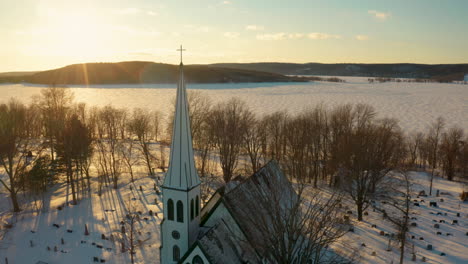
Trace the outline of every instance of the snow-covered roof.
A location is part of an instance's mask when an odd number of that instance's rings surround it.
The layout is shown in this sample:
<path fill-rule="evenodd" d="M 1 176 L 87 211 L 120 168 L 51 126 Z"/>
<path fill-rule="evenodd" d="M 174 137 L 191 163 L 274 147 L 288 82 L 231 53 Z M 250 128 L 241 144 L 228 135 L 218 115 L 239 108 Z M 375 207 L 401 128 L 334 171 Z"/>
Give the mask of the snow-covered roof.
<path fill-rule="evenodd" d="M 251 263 L 260 263 L 260 260 L 249 242 L 242 239 L 233 232 L 225 222 L 221 220 L 221 221 L 202 236 L 198 241 L 199 244 L 206 256 L 210 261 L 212 263 L 222 264 Z"/>
<path fill-rule="evenodd" d="M 290 208 L 297 196 L 291 184 L 282 171 L 276 161 L 271 161 L 262 168 L 235 188 L 224 194 L 224 203 L 238 223 L 249 241 L 256 243 L 267 240 L 265 230 L 260 230 L 260 226 L 266 228 L 270 227 L 274 221 L 278 221 L 278 217 L 275 213 L 287 213 L 287 210 L 282 210 L 282 208 Z M 261 251 L 259 254 L 263 255 Z"/>
<path fill-rule="evenodd" d="M 184 190 L 190 189 L 200 184 L 200 180 L 195 168 L 193 148 L 187 97 L 183 68 L 183 64 L 181 62 L 179 70 L 179 80 L 177 88 L 176 105 L 174 117 L 172 141 L 168 172 L 166 174 L 164 181 L 163 187 Z"/>
<path fill-rule="evenodd" d="M 248 246 L 249 250 L 255 251 L 256 256 L 262 256 L 264 252 L 259 252 L 263 248 L 254 246 L 255 244 L 266 240 L 265 229 L 260 228 L 254 222 L 261 223 L 262 227 L 269 228 L 273 222 L 278 220 L 276 213 L 284 213 L 288 210 L 282 210 L 282 208 L 289 208 L 293 203 L 297 196 L 291 184 L 275 161 L 271 161 L 251 176 L 243 181 L 232 186 L 226 186 L 219 189 L 208 203 L 210 209 L 202 211 L 203 222 L 207 222 L 217 209 L 219 203 L 223 203 L 241 230 L 247 240 L 242 242 L 241 248 Z M 221 234 L 222 231 L 227 231 L 228 226 L 224 227 L 221 225 L 215 227 L 200 238 L 199 241 L 205 241 L 205 246 L 213 246 L 217 244 L 209 245 L 215 241 L 230 234 Z M 219 247 L 224 247 L 222 242 L 217 242 Z M 211 234 L 212 238 L 206 239 L 207 234 Z M 217 254 L 217 249 L 213 249 L 213 254 Z M 224 219 L 219 219 L 219 222 L 224 222 Z"/>

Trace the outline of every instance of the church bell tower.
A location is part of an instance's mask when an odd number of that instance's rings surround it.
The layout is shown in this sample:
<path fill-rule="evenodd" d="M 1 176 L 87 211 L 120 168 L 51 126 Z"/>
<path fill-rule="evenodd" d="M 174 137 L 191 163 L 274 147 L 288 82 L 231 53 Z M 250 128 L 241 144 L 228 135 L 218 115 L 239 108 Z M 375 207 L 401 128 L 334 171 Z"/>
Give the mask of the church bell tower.
<path fill-rule="evenodd" d="M 197 238 L 200 220 L 200 180 L 195 167 L 190 120 L 183 68 L 182 57 L 182 46 L 177 50 L 181 52 L 181 62 L 179 68 L 179 78 L 177 86 L 176 104 L 175 109 L 170 157 L 168 170 L 165 176 L 162 188 L 163 202 L 163 213 L 164 217 L 161 223 L 161 236 L 160 259 L 162 264 L 172 264 L 177 263 L 188 250 Z"/>

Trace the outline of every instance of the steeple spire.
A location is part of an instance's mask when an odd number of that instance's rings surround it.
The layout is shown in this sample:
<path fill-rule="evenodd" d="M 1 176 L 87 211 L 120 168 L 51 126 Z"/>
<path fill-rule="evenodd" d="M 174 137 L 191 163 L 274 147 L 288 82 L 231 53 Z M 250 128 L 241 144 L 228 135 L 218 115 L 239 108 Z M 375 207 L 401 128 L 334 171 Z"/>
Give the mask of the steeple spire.
<path fill-rule="evenodd" d="M 186 51 L 181 47 L 177 51 L 181 51 L 181 62 L 179 68 L 179 79 L 177 87 L 176 104 L 173 127 L 172 142 L 168 172 L 166 174 L 164 181 L 163 187 L 171 188 L 181 190 L 188 190 L 200 184 L 200 180 L 195 167 L 190 120 L 187 97 L 184 76 L 182 60 L 182 51 Z"/>
<path fill-rule="evenodd" d="M 180 51 L 180 64 L 183 64 L 183 60 L 182 53 L 184 51 L 186 51 L 186 49 L 184 49 L 183 50 L 182 45 L 180 45 L 180 49 L 177 49 L 177 51 Z"/>

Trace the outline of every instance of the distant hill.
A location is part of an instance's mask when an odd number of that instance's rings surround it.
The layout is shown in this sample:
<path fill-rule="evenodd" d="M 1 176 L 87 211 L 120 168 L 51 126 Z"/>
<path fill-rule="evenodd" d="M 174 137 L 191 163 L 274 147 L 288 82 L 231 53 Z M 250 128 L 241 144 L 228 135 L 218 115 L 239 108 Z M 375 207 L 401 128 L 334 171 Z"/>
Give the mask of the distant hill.
<path fill-rule="evenodd" d="M 419 78 L 449 81 L 457 80 L 462 82 L 464 74 L 468 74 L 468 64 L 440 64 L 436 65 L 422 64 L 409 64 L 405 63 L 389 64 L 355 64 L 351 63 L 335 64 L 309 63 L 302 64 L 288 63 L 217 63 L 210 66 L 262 71 L 288 75 L 315 75 L 338 76 L 353 76 L 376 77 L 407 78 Z"/>
<path fill-rule="evenodd" d="M 9 77 L 24 76 L 31 75 L 37 73 L 37 71 L 30 71 L 28 72 L 8 72 L 0 73 L 0 77 Z"/>
<path fill-rule="evenodd" d="M 151 83 L 176 83 L 178 76 L 178 65 L 174 65 L 141 61 L 128 61 L 130 62 L 108 63 L 94 63 L 76 64 L 57 69 L 25 74 L 19 74 L 0 76 L 0 82 L 24 82 L 38 84 L 79 85 L 90 84 L 128 84 Z M 184 68 L 185 77 L 189 83 L 227 83 L 231 82 L 235 83 L 244 82 L 280 82 L 307 81 L 303 78 L 291 77 L 280 74 L 264 72 L 254 70 L 227 68 L 209 65 L 186 65 Z"/>

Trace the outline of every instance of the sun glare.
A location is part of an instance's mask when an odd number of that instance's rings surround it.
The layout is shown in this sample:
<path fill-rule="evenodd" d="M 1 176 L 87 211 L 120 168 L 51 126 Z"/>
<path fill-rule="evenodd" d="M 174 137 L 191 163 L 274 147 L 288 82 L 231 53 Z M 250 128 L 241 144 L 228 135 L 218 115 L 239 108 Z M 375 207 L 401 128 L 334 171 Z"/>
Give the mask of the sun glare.
<path fill-rule="evenodd" d="M 63 56 L 76 59 L 81 59 L 94 58 L 107 50 L 103 47 L 106 37 L 108 34 L 100 21 L 91 15 L 75 12 L 67 12 L 49 16 L 49 20 L 45 26 L 45 31 L 47 36 L 50 40 L 45 43 L 44 51 L 45 50 L 57 56 Z"/>

